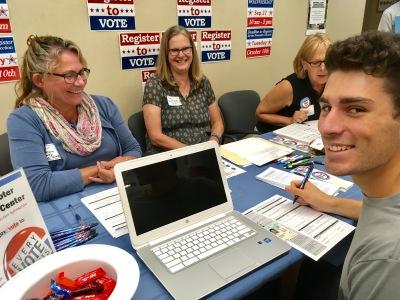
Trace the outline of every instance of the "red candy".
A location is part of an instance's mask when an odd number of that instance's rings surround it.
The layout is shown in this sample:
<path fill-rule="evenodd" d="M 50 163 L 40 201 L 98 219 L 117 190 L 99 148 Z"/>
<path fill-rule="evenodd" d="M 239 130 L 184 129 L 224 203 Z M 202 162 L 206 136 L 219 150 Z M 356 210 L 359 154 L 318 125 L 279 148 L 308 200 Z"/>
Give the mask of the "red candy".
<path fill-rule="evenodd" d="M 95 280 L 105 276 L 105 272 L 101 267 L 97 269 L 86 273 L 85 273 L 77 278 L 75 280 L 75 284 L 80 287 L 82 287 L 89 284 L 90 283 L 95 281 Z"/>

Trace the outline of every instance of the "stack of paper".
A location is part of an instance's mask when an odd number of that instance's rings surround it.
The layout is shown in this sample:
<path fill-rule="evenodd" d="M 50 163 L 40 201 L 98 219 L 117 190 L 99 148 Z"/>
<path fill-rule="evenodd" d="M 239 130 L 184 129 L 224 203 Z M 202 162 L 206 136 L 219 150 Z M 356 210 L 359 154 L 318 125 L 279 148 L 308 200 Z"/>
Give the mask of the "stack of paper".
<path fill-rule="evenodd" d="M 283 189 L 290 184 L 293 180 L 302 180 L 303 178 L 302 176 L 281 170 L 271 167 L 268 168 L 268 169 L 261 173 L 256 176 L 256 179 L 260 180 L 277 187 Z M 310 179 L 310 181 L 315 185 L 322 191 L 330 195 L 335 195 L 340 191 L 340 186 L 318 180 Z"/>
<path fill-rule="evenodd" d="M 238 164 L 235 158 L 241 158 L 242 160 L 250 162 L 258 166 L 261 166 L 276 159 L 289 154 L 293 152 L 294 150 L 287 147 L 276 144 L 269 141 L 265 139 L 257 137 L 250 137 L 252 138 L 243 139 L 239 141 L 223 145 L 220 148 L 221 155 L 226 159 L 231 161 L 236 164 Z"/>
<path fill-rule="evenodd" d="M 276 135 L 280 135 L 289 138 L 305 143 L 309 145 L 310 144 L 315 140 L 321 137 L 319 132 L 317 128 L 315 126 L 311 126 L 304 124 L 302 124 L 294 123 L 279 129 L 273 131 Z"/>

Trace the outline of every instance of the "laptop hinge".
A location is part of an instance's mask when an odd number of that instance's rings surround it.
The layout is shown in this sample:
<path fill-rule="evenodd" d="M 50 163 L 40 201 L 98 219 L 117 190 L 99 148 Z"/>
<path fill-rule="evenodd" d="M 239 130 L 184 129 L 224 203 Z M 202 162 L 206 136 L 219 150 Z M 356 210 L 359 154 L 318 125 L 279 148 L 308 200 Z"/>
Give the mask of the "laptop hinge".
<path fill-rule="evenodd" d="M 161 243 L 165 241 L 174 237 L 193 230 L 204 225 L 204 224 L 212 222 L 225 216 L 226 214 L 227 213 L 222 213 L 204 220 L 188 226 L 179 230 L 173 232 L 164 236 L 154 240 L 148 243 L 149 246 L 152 246 L 156 244 Z"/>

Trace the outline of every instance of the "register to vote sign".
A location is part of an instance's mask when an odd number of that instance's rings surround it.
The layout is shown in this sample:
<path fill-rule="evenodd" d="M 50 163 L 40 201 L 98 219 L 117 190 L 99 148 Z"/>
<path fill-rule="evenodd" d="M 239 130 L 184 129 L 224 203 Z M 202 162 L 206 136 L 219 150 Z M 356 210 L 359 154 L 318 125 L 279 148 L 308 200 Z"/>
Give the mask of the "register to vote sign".
<path fill-rule="evenodd" d="M 11 36 L 0 36 L 0 83 L 5 82 L 15 81 L 19 80 L 20 76 L 19 70 L 17 62 L 17 57 L 13 37 Z"/>
<path fill-rule="evenodd" d="M 214 62 L 230 60 L 231 54 L 231 30 L 211 30 L 209 31 L 201 31 L 201 62 Z"/>
<path fill-rule="evenodd" d="M 193 29 L 210 28 L 211 26 L 211 21 L 212 11 L 211 0 L 177 0 L 177 6 L 178 24 L 184 27 L 189 29 Z"/>
<path fill-rule="evenodd" d="M 19 169 L 0 178 L 0 257 L 1 261 L 0 276 L 0 287 L 15 275 L 38 260 L 46 256 L 55 252 L 53 244 L 30 187 L 25 175 L 22 169 Z"/>
<path fill-rule="evenodd" d="M 90 29 L 94 31 L 107 31 L 111 30 L 115 31 L 134 30 L 135 28 L 135 17 L 134 0 L 87 0 L 88 14 L 89 15 Z"/>
<path fill-rule="evenodd" d="M 121 61 L 121 65 L 123 70 L 132 69 L 139 69 L 155 67 L 157 57 L 159 53 L 161 37 L 161 32 L 142 32 L 140 33 L 121 33 L 119 36 L 120 49 Z"/>

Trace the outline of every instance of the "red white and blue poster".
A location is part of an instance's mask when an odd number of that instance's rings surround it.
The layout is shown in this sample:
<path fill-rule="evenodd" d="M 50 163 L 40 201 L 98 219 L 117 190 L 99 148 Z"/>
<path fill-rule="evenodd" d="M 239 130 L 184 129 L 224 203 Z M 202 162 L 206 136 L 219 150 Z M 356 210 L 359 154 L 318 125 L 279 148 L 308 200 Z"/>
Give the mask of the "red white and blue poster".
<path fill-rule="evenodd" d="M 156 69 L 152 68 L 153 69 L 143 70 L 141 72 L 141 76 L 142 88 L 144 89 L 146 83 L 149 78 L 155 75 L 156 71 Z"/>
<path fill-rule="evenodd" d="M 159 53 L 161 38 L 161 32 L 143 32 L 141 33 L 120 33 L 119 38 L 120 49 L 121 59 L 121 65 L 123 70 L 134 69 L 139 69 L 150 68 L 155 67 L 157 57 Z"/>
<path fill-rule="evenodd" d="M 90 25 L 90 29 L 94 31 L 118 31 L 135 30 L 135 15 L 134 0 L 87 0 L 88 12 Z"/>
<path fill-rule="evenodd" d="M 272 38 L 273 32 L 273 28 L 247 28 L 246 51 L 246 58 L 252 58 L 268 56 L 271 54 Z"/>
<path fill-rule="evenodd" d="M 201 62 L 214 62 L 225 61 L 230 60 L 231 54 L 231 30 L 212 30 L 208 31 L 201 31 Z"/>
<path fill-rule="evenodd" d="M 273 23 L 273 8 L 274 0 L 248 0 L 247 19 L 247 27 L 272 27 Z"/>
<path fill-rule="evenodd" d="M 11 33 L 11 28 L 9 16 L 9 12 L 7 2 L 6 0 L 0 0 L 0 34 L 7 33 Z"/>
<path fill-rule="evenodd" d="M 210 28 L 211 26 L 212 11 L 211 0 L 177 0 L 177 6 L 178 24 L 186 28 L 191 29 L 195 29 Z"/>
<path fill-rule="evenodd" d="M 17 58 L 14 41 L 12 36 L 1 36 L 0 39 L 0 83 L 15 81 L 17 81 L 20 79 L 20 75 L 19 68 L 17 62 Z"/>

